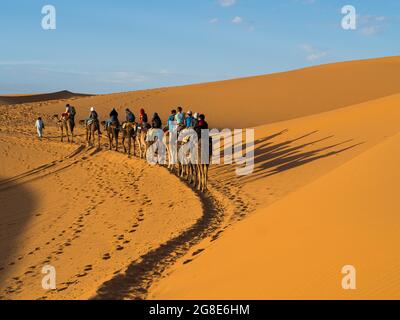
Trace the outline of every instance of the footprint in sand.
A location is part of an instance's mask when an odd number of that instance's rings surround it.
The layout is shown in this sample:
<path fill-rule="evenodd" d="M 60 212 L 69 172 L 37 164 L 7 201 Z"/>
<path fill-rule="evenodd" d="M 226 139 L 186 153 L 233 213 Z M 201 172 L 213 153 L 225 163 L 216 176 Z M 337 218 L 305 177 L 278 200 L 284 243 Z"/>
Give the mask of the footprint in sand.
<path fill-rule="evenodd" d="M 192 256 L 197 256 L 198 255 L 206 249 L 199 249 L 193 253 Z"/>
<path fill-rule="evenodd" d="M 92 265 L 89 265 L 85 266 L 85 267 L 84 271 L 87 272 L 94 270 L 93 269 Z"/>
<path fill-rule="evenodd" d="M 104 254 L 102 258 L 103 260 L 107 260 L 111 259 L 111 255 L 109 253 L 105 253 L 107 254 Z"/>

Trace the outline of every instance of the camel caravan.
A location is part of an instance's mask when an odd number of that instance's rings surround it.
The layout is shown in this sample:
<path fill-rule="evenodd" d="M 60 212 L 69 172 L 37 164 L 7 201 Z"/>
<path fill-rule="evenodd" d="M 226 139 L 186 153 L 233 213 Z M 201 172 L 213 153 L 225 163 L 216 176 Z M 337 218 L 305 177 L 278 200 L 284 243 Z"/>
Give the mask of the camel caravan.
<path fill-rule="evenodd" d="M 134 156 L 146 160 L 151 164 L 157 164 L 165 166 L 174 173 L 202 192 L 207 191 L 208 175 L 212 152 L 212 142 L 208 135 L 208 126 L 204 115 L 188 111 L 185 115 L 180 107 L 172 111 L 164 128 L 160 118 L 156 112 L 149 123 L 145 109 L 141 109 L 138 120 L 130 109 L 126 109 L 125 121 L 119 122 L 118 113 L 114 108 L 110 114 L 110 118 L 105 121 L 100 122 L 99 117 L 94 107 L 92 107 L 88 118 L 78 121 L 86 130 L 86 142 L 88 146 L 94 146 L 97 138 L 97 148 L 101 147 L 102 129 L 107 134 L 109 145 L 109 150 L 119 151 L 120 135 L 124 153 L 130 158 Z M 64 141 L 64 132 L 69 142 L 73 142 L 76 112 L 74 107 L 67 105 L 66 110 L 61 116 L 54 115 L 53 119 L 57 121 L 61 131 L 61 141 Z"/>

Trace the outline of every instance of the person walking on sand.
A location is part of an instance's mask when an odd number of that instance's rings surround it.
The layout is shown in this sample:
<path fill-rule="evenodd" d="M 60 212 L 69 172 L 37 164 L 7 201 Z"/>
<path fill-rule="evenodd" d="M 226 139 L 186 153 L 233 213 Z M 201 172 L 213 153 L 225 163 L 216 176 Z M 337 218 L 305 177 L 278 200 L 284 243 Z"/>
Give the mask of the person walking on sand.
<path fill-rule="evenodd" d="M 37 132 L 39 139 L 43 139 L 42 138 L 43 129 L 45 128 L 44 123 L 41 117 L 39 117 L 36 121 L 35 126 L 37 130 Z"/>

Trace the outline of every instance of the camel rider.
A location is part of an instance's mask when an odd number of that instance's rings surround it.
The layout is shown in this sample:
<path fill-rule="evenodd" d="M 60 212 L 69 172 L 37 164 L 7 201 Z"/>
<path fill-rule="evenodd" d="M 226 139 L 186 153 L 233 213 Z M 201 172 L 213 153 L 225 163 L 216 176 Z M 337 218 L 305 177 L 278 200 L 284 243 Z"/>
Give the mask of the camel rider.
<path fill-rule="evenodd" d="M 75 119 L 76 111 L 75 107 L 74 107 L 69 104 L 67 104 L 66 107 L 66 109 L 65 113 L 68 114 L 68 117 L 70 121 L 73 126 L 75 125 Z"/>
<path fill-rule="evenodd" d="M 113 108 L 109 115 L 110 117 L 111 118 L 106 121 L 106 127 L 110 126 L 111 124 L 116 123 L 118 125 L 119 125 L 118 114 L 118 113 L 115 108 Z"/>
<path fill-rule="evenodd" d="M 135 121 L 135 116 L 133 112 L 128 108 L 124 111 L 126 111 L 126 122 L 129 123 L 134 123 Z"/>
<path fill-rule="evenodd" d="M 185 124 L 186 128 L 192 128 L 194 127 L 193 122 L 194 119 L 192 115 L 192 111 L 188 111 L 187 114 L 187 115 L 185 119 Z"/>
<path fill-rule="evenodd" d="M 199 139 L 201 139 L 201 131 L 207 129 L 209 129 L 208 123 L 205 120 L 205 116 L 206 115 L 202 114 L 200 115 L 199 116 L 199 120 L 197 126 L 194 128 L 198 135 Z"/>
<path fill-rule="evenodd" d="M 175 111 L 177 110 L 172 110 L 170 115 L 167 121 L 167 125 L 165 129 L 164 128 L 164 132 L 171 131 L 172 131 L 175 125 L 175 117 L 177 112 Z"/>
<path fill-rule="evenodd" d="M 183 109 L 180 107 L 177 108 L 178 112 L 175 116 L 175 120 L 178 126 L 178 131 L 180 131 L 184 128 L 185 124 L 185 117 L 183 113 Z"/>
<path fill-rule="evenodd" d="M 89 119 L 92 120 L 98 120 L 98 114 L 93 106 L 92 108 L 91 106 Z"/>
<path fill-rule="evenodd" d="M 193 129 L 194 128 L 198 125 L 199 121 L 199 113 L 196 112 L 193 116 L 192 125 Z"/>
<path fill-rule="evenodd" d="M 162 123 L 161 119 L 158 114 L 159 113 L 154 113 L 152 120 L 152 128 L 157 129 L 161 129 L 162 127 Z"/>
<path fill-rule="evenodd" d="M 122 128 L 125 129 L 128 124 L 134 124 L 136 119 L 134 114 L 128 107 L 125 111 L 126 114 L 125 121 L 122 125 Z"/>
<path fill-rule="evenodd" d="M 143 128 L 149 128 L 148 123 L 148 117 L 144 109 L 141 109 L 140 111 L 139 122 L 141 130 Z"/>
<path fill-rule="evenodd" d="M 96 110 L 95 111 L 95 107 L 91 107 L 90 112 L 89 118 L 87 119 L 86 120 L 86 125 L 90 125 L 94 122 L 99 122 L 98 114 Z M 100 126 L 98 126 L 98 129 L 100 135 L 101 133 Z"/>

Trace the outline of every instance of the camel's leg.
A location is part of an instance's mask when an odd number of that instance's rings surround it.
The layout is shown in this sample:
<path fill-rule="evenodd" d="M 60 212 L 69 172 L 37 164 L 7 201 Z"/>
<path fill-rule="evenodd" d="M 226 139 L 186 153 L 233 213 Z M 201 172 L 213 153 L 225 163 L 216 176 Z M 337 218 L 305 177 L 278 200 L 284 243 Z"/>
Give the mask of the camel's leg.
<path fill-rule="evenodd" d="M 142 156 L 142 148 L 140 135 L 138 139 L 139 154 L 139 157 L 141 160 Z"/>
<path fill-rule="evenodd" d="M 201 184 L 203 177 L 203 169 L 201 164 L 200 163 L 198 168 L 199 168 L 198 176 L 196 177 L 198 177 L 197 190 L 200 191 L 201 191 Z"/>
<path fill-rule="evenodd" d="M 67 123 L 65 129 L 66 131 L 67 141 L 70 142 L 69 130 L 68 129 L 68 125 Z"/>
<path fill-rule="evenodd" d="M 124 152 L 126 155 L 127 151 L 126 144 L 125 145 L 126 139 L 126 133 L 125 129 L 122 133 L 122 139 L 121 143 L 123 147 Z M 128 147 L 129 149 L 129 146 Z M 128 155 L 129 157 L 129 154 Z"/>
<path fill-rule="evenodd" d="M 107 131 L 109 142 L 109 149 L 111 152 L 113 145 L 113 139 L 112 134 L 109 130 Z"/>
<path fill-rule="evenodd" d="M 98 149 L 102 148 L 101 147 L 101 133 L 99 129 L 98 131 Z"/>
<path fill-rule="evenodd" d="M 118 151 L 118 141 L 119 137 L 118 137 L 119 135 L 119 133 L 116 128 L 114 131 L 114 133 L 116 145 L 115 151 Z"/>
<path fill-rule="evenodd" d="M 204 177 L 203 186 L 203 192 L 206 192 L 208 189 L 208 179 L 209 165 L 205 164 L 204 167 L 204 174 L 203 179 Z"/>
<path fill-rule="evenodd" d="M 124 148 L 126 154 L 127 151 L 128 155 L 128 158 L 131 158 L 131 143 L 132 137 L 131 139 L 131 134 L 128 130 L 128 136 L 127 140 L 128 146 L 127 150 L 124 143 Z"/>
<path fill-rule="evenodd" d="M 189 164 L 188 167 L 188 183 L 191 184 L 193 180 L 193 168 L 192 164 Z"/>

